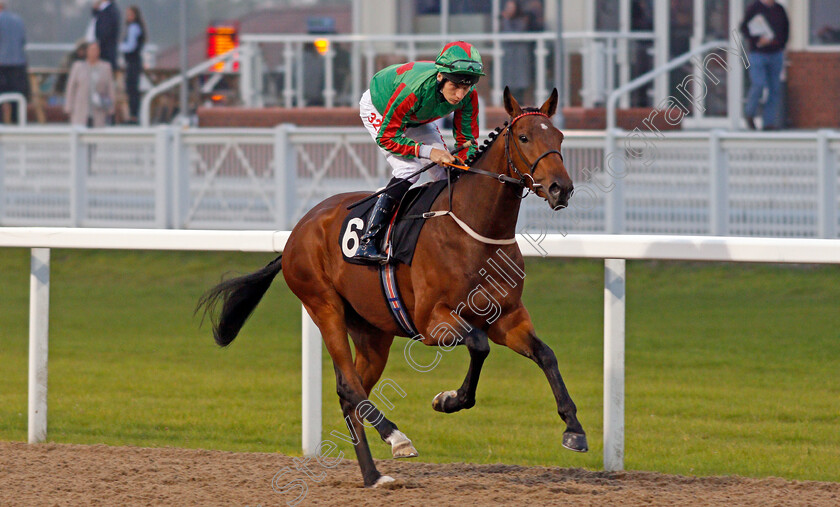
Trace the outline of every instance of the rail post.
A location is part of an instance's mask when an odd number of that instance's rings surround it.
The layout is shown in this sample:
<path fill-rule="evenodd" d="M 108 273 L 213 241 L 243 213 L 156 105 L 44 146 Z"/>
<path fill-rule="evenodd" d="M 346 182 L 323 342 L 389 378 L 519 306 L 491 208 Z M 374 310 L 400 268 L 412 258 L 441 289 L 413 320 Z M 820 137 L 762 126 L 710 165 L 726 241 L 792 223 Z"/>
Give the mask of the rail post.
<path fill-rule="evenodd" d="M 829 144 L 830 130 L 823 129 L 818 132 L 817 143 L 818 197 L 818 237 L 829 239 L 837 239 L 837 169 L 835 161 L 835 156 Z"/>
<path fill-rule="evenodd" d="M 605 259 L 604 312 L 604 439 L 604 470 L 609 471 L 623 471 L 624 443 L 624 397 L 625 377 L 624 373 L 625 357 L 625 269 L 626 260 L 622 259 Z"/>
<path fill-rule="evenodd" d="M 289 136 L 295 128 L 293 124 L 283 123 L 274 128 L 274 176 L 275 192 L 274 201 L 276 209 L 275 214 L 276 225 L 277 229 L 292 228 L 294 216 L 297 204 L 297 186 L 295 182 L 297 176 L 296 153 L 294 145 Z"/>
<path fill-rule="evenodd" d="M 322 401 L 322 385 L 321 338 L 319 330 L 307 312 L 306 308 L 302 306 L 302 349 L 301 353 L 302 361 L 302 448 L 304 456 L 315 456 L 321 441 Z"/>
<path fill-rule="evenodd" d="M 719 236 L 728 235 L 729 217 L 728 170 L 728 158 L 722 146 L 721 139 L 723 132 L 718 129 L 709 131 L 709 173 L 710 177 L 709 220 L 709 230 L 712 235 Z"/>
<path fill-rule="evenodd" d="M 71 191 L 70 196 L 70 226 L 75 227 L 81 227 L 86 217 L 87 211 L 87 201 L 86 182 L 89 169 L 90 159 L 90 145 L 84 144 L 81 135 L 83 131 L 81 127 L 73 126 L 70 138 L 70 157 L 71 161 L 70 182 Z"/>
<path fill-rule="evenodd" d="M 47 430 L 47 401 L 48 355 L 49 306 L 50 248 L 31 248 L 31 255 L 29 333 L 28 408 L 28 443 L 38 443 L 46 440 Z"/>

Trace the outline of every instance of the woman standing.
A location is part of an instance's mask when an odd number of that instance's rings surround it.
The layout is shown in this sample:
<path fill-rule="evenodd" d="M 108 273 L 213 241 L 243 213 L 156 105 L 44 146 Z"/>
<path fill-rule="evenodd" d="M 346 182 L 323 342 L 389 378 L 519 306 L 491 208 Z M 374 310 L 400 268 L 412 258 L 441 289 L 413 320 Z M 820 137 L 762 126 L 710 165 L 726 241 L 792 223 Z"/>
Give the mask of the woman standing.
<path fill-rule="evenodd" d="M 108 116 L 114 114 L 114 104 L 115 90 L 112 71 L 109 63 L 100 59 L 100 49 L 97 42 L 88 43 L 85 60 L 73 62 L 68 79 L 64 110 L 70 115 L 70 122 L 75 125 L 98 127 L 105 126 Z"/>
<path fill-rule="evenodd" d="M 139 81 L 142 70 L 142 52 L 146 38 L 146 26 L 138 6 L 132 5 L 126 11 L 126 16 L 125 20 L 127 25 L 126 36 L 119 48 L 124 55 L 126 66 L 125 83 L 129 106 L 129 118 L 128 123 L 136 124 L 138 120 L 140 101 Z"/>

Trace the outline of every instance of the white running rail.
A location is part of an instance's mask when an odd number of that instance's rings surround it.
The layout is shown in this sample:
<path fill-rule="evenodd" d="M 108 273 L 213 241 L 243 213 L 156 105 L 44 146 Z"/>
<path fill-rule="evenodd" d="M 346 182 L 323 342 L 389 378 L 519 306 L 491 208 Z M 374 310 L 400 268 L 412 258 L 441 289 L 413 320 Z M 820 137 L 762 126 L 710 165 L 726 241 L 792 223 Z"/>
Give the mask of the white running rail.
<path fill-rule="evenodd" d="M 625 259 L 642 259 L 741 262 L 840 264 L 840 240 L 736 237 L 629 235 L 568 235 L 550 234 L 538 236 L 517 235 L 518 243 L 524 255 L 534 257 L 583 258 L 605 259 L 604 313 L 604 468 L 609 471 L 623 470 L 624 444 L 624 415 Z M 49 253 L 51 248 L 165 250 L 282 252 L 289 235 L 287 231 L 221 231 L 187 230 L 37 228 L 0 228 L 0 247 L 32 248 L 30 312 L 29 443 L 45 441 L 47 424 L 47 371 L 49 304 Z M 305 455 L 314 455 L 321 440 L 321 349 L 319 332 L 304 310 L 302 332 L 302 447 Z"/>

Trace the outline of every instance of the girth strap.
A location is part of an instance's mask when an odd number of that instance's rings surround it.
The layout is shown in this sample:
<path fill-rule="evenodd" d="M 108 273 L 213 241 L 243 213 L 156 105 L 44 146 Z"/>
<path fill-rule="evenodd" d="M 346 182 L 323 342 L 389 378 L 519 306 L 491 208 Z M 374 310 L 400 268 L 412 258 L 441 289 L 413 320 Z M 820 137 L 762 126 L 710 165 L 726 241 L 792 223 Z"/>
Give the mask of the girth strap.
<path fill-rule="evenodd" d="M 419 334 L 403 301 L 397 285 L 396 274 L 396 266 L 392 264 L 384 264 L 380 266 L 380 277 L 383 294 L 389 309 L 396 322 L 406 336 L 412 338 Z"/>

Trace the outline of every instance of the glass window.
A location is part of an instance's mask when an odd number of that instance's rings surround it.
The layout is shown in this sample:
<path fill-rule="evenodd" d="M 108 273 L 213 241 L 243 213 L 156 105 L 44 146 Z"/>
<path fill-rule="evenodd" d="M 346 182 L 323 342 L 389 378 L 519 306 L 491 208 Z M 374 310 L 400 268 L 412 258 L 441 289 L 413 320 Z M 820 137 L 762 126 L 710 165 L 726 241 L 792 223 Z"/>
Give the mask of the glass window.
<path fill-rule="evenodd" d="M 597 0 L 595 4 L 595 29 L 601 31 L 619 31 L 620 21 L 619 4 L 619 0 Z"/>
<path fill-rule="evenodd" d="M 419 15 L 430 14 L 434 14 L 439 15 L 441 8 L 441 4 L 440 0 L 415 0 L 415 13 Z"/>
<path fill-rule="evenodd" d="M 449 9 L 451 14 L 467 14 L 484 13 L 489 14 L 492 10 L 492 3 L 485 0 L 456 0 L 454 1 L 450 0 L 450 4 Z"/>
<path fill-rule="evenodd" d="M 815 45 L 840 45 L 840 3 L 836 0 L 809 0 L 809 43 Z"/>
<path fill-rule="evenodd" d="M 633 0 L 631 4 L 631 31 L 653 31 L 654 23 L 653 0 Z"/>

